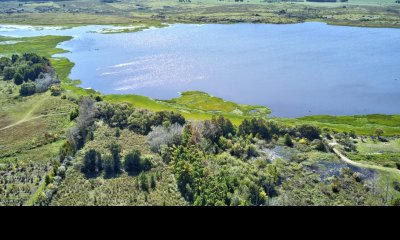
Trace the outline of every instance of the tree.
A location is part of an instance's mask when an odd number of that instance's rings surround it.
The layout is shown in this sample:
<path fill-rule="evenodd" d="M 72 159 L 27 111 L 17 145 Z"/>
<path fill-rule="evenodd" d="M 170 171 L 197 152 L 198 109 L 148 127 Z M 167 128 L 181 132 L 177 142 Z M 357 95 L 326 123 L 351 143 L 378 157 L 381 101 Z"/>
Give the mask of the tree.
<path fill-rule="evenodd" d="M 298 125 L 297 129 L 301 135 L 302 137 L 306 138 L 311 141 L 315 140 L 320 138 L 321 130 L 317 127 L 312 125 L 304 124 L 299 126 Z"/>
<path fill-rule="evenodd" d="M 315 143 L 316 145 L 315 144 L 315 149 L 322 152 L 326 152 L 327 150 L 327 149 L 323 141 L 318 139 L 319 140 L 314 140 L 316 141 Z"/>
<path fill-rule="evenodd" d="M 19 55 L 15 54 L 14 53 L 11 57 L 11 60 L 14 65 L 19 59 Z"/>
<path fill-rule="evenodd" d="M 52 86 L 61 84 L 55 73 L 51 74 L 52 73 L 45 73 L 41 72 L 45 70 L 42 69 L 41 69 L 36 70 L 40 73 L 36 73 L 35 72 L 36 76 L 35 82 L 37 86 L 37 92 L 45 92 Z M 56 90 L 58 89 L 53 89 Z"/>
<path fill-rule="evenodd" d="M 113 166 L 114 174 L 119 174 L 121 170 L 121 154 L 120 156 L 121 150 L 121 146 L 119 144 L 115 143 L 113 143 L 112 145 L 111 143 L 110 149 L 112 157 L 113 162 Z"/>
<path fill-rule="evenodd" d="M 20 85 L 24 82 L 24 78 L 22 74 L 18 73 L 16 73 L 13 78 L 14 80 L 14 82 L 16 85 Z"/>
<path fill-rule="evenodd" d="M 150 183 L 150 187 L 153 189 L 155 189 L 156 185 L 156 179 L 154 175 L 152 173 Z"/>
<path fill-rule="evenodd" d="M 4 67 L 3 71 L 4 79 L 5 80 L 12 80 L 14 78 L 15 72 L 16 72 L 14 67 Z"/>
<path fill-rule="evenodd" d="M 10 59 L 10 58 L 5 57 L 1 57 L 0 60 L 0 73 L 2 73 L 3 72 L 5 67 L 8 67 L 12 65 L 12 63 Z"/>
<path fill-rule="evenodd" d="M 217 130 L 217 139 L 218 141 L 219 137 L 223 136 L 226 138 L 227 138 L 231 135 L 235 135 L 235 129 L 233 125 L 229 119 L 225 119 L 224 117 L 220 115 L 218 118 L 218 119 L 213 116 L 211 122 L 216 128 Z"/>
<path fill-rule="evenodd" d="M 76 119 L 79 115 L 79 110 L 80 109 L 77 108 L 73 109 L 70 113 L 70 121 L 72 121 Z"/>
<path fill-rule="evenodd" d="M 196 148 L 192 147 L 189 148 L 182 146 L 174 148 L 172 153 L 170 165 L 176 178 L 178 187 L 183 197 L 189 202 L 193 203 L 198 193 L 197 191 L 200 187 L 202 180 L 204 176 L 204 168 L 201 161 L 201 153 Z"/>
<path fill-rule="evenodd" d="M 268 199 L 267 203 L 269 206 L 269 200 L 271 197 L 271 193 L 276 184 L 277 184 L 279 179 L 279 175 L 277 167 L 274 165 L 270 164 L 267 168 L 267 175 L 265 180 L 264 185 L 267 191 L 266 194 L 268 195 Z"/>
<path fill-rule="evenodd" d="M 83 161 L 83 165 L 81 169 L 82 172 L 86 174 L 88 177 L 101 173 L 102 169 L 103 171 L 103 166 L 102 162 L 101 155 L 100 153 L 93 149 L 90 149 L 85 155 Z"/>
<path fill-rule="evenodd" d="M 33 95 L 35 93 L 36 87 L 35 83 L 31 82 L 27 82 L 29 83 L 24 83 L 21 85 L 20 94 L 22 96 L 26 96 Z"/>
<path fill-rule="evenodd" d="M 136 174 L 140 173 L 142 169 L 141 166 L 141 154 L 139 150 L 133 150 L 132 152 L 126 155 L 124 165 L 126 171 L 130 174 Z"/>
<path fill-rule="evenodd" d="M 90 97 L 87 97 L 83 98 L 79 105 L 79 116 L 77 120 L 77 124 L 80 130 L 85 130 L 89 127 L 92 126 L 95 120 L 95 116 L 97 112 L 97 109 L 95 105 L 95 101 L 91 98 Z"/>
<path fill-rule="evenodd" d="M 70 129 L 68 134 L 69 140 L 74 144 L 76 151 L 82 148 L 84 144 L 88 137 L 93 136 L 91 133 L 93 129 L 96 115 L 97 111 L 94 100 L 86 96 L 79 104 L 79 112 L 78 117 L 76 121 L 77 125 Z"/>
<path fill-rule="evenodd" d="M 357 137 L 356 132 L 353 130 L 352 129 L 349 133 L 349 136 L 354 139 L 358 138 Z"/>
<path fill-rule="evenodd" d="M 378 128 L 378 129 L 375 130 L 375 134 L 378 138 L 382 136 L 384 132 L 383 130 Z"/>
<path fill-rule="evenodd" d="M 120 137 L 121 133 L 120 128 L 116 128 L 115 133 L 115 137 L 118 138 Z"/>
<path fill-rule="evenodd" d="M 105 155 L 103 158 L 103 163 L 104 167 L 105 175 L 106 178 L 110 178 L 114 176 L 114 172 L 112 156 L 108 155 Z"/>
<path fill-rule="evenodd" d="M 285 134 L 284 139 L 284 144 L 289 147 L 293 147 L 294 145 L 292 140 L 289 134 Z"/>
<path fill-rule="evenodd" d="M 139 180 L 139 185 L 142 191 L 148 191 L 149 189 L 149 187 L 148 178 L 146 174 L 142 172 L 142 174 L 141 172 L 138 178 Z"/>

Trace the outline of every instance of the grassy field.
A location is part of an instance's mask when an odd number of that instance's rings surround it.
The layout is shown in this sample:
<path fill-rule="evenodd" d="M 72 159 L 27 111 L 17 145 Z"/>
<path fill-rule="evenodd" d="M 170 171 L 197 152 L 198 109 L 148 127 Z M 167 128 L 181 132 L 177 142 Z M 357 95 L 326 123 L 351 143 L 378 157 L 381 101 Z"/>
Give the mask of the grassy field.
<path fill-rule="evenodd" d="M 357 146 L 357 153 L 349 154 L 349 156 L 352 160 L 357 161 L 364 162 L 364 163 L 380 165 L 381 166 L 400 169 L 400 139 L 391 139 L 393 138 L 388 139 L 388 142 L 383 142 L 375 140 L 368 138 L 358 139 L 356 146 Z"/>
<path fill-rule="evenodd" d="M 306 123 L 318 125 L 322 128 L 326 128 L 340 132 L 346 132 L 355 131 L 357 134 L 369 136 L 370 135 L 374 135 L 376 129 L 379 128 L 384 131 L 384 136 L 400 136 L 400 115 L 384 115 L 376 114 L 374 115 L 348 116 L 330 116 L 326 115 L 318 116 L 312 116 L 304 117 L 296 119 L 277 119 L 278 121 L 282 121 L 289 124 L 301 124 Z"/>
<path fill-rule="evenodd" d="M 122 102 L 129 103 L 136 107 L 148 109 L 155 111 L 161 111 L 166 110 L 179 112 L 189 119 L 194 120 L 202 120 L 209 119 L 216 114 L 220 114 L 232 120 L 237 126 L 245 118 L 256 116 L 261 116 L 265 117 L 271 112 L 267 107 L 244 105 L 226 101 L 220 98 L 211 96 L 206 93 L 194 91 L 192 92 L 185 92 L 180 97 L 165 101 L 161 100 L 155 100 L 144 96 L 132 95 L 107 95 L 103 98 L 108 102 L 118 103 Z"/>
<path fill-rule="evenodd" d="M 400 4 L 395 4 L 395 0 L 351 0 L 345 3 L 321 3 L 298 1 L 293 2 L 248 0 L 241 3 L 230 0 L 221 1 L 217 0 L 193 0 L 189 3 L 181 3 L 176 0 L 122 0 L 111 3 L 89 0 L 72 0 L 74 1 L 25 3 L 19 6 L 20 2 L 14 1 L 0 2 L 0 23 L 51 25 L 63 25 L 67 26 L 89 24 L 135 24 L 158 25 L 162 23 L 186 22 L 195 23 L 235 23 L 240 22 L 263 23 L 295 23 L 309 21 L 322 21 L 330 24 L 377 27 L 400 27 Z"/>

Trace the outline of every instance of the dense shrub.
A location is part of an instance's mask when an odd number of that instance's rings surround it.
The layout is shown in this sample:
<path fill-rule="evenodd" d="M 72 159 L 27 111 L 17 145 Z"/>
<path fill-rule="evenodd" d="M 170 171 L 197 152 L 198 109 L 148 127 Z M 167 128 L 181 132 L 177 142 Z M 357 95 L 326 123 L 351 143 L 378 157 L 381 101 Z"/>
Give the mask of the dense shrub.
<path fill-rule="evenodd" d="M 326 146 L 325 145 L 322 140 L 317 139 L 313 141 L 313 145 L 314 145 L 316 150 L 323 152 L 326 152 L 327 150 Z"/>
<path fill-rule="evenodd" d="M 80 109 L 76 108 L 72 110 L 70 114 L 70 119 L 71 121 L 76 119 L 79 115 L 79 110 Z"/>
<path fill-rule="evenodd" d="M 18 73 L 16 73 L 13 78 L 13 80 L 16 85 L 20 85 L 23 84 L 24 80 L 24 78 L 22 74 Z"/>
<path fill-rule="evenodd" d="M 36 88 L 36 84 L 33 82 L 26 82 L 28 83 L 24 83 L 21 85 L 20 94 L 22 96 L 27 96 L 35 94 Z"/>
<path fill-rule="evenodd" d="M 394 185 L 394 189 L 399 192 L 400 192 L 400 182 L 398 181 L 396 181 L 392 184 Z"/>
<path fill-rule="evenodd" d="M 306 124 L 302 124 L 304 125 L 297 126 L 297 131 L 300 133 L 301 137 L 306 138 L 311 141 L 315 140 L 316 139 L 320 139 L 321 129 L 316 126 Z"/>
<path fill-rule="evenodd" d="M 52 97 L 53 96 L 60 96 L 62 91 L 62 88 L 58 85 L 52 85 L 50 89 Z"/>
<path fill-rule="evenodd" d="M 11 80 L 13 79 L 16 72 L 14 67 L 4 67 L 3 72 L 4 80 Z"/>
<path fill-rule="evenodd" d="M 0 74 L 2 74 L 4 70 L 4 68 L 8 67 L 12 65 L 12 62 L 10 58 L 4 57 L 0 57 Z"/>
<path fill-rule="evenodd" d="M 357 149 L 357 147 L 353 140 L 352 140 L 348 138 L 340 138 L 338 142 L 343 146 L 345 151 L 349 152 L 356 151 Z"/>
<path fill-rule="evenodd" d="M 284 144 L 289 147 L 293 147 L 294 145 L 292 140 L 289 134 L 285 134 L 284 139 Z"/>
<path fill-rule="evenodd" d="M 170 147 L 174 145 L 180 145 L 182 142 L 182 131 L 183 127 L 176 123 L 168 127 L 160 126 L 154 127 L 152 131 L 148 134 L 148 142 L 150 145 L 151 150 L 158 153 L 161 151 L 162 147 L 166 146 Z"/>

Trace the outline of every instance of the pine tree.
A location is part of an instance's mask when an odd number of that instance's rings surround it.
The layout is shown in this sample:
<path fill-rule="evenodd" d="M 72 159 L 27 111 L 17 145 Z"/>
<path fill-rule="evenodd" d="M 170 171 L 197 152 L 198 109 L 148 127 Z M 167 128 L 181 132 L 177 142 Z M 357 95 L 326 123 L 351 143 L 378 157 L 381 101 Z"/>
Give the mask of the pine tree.
<path fill-rule="evenodd" d="M 121 146 L 119 144 L 115 143 L 113 143 L 110 147 L 111 154 L 112 156 L 113 164 L 113 168 L 114 174 L 116 174 L 120 173 L 121 167 L 121 154 L 120 156 L 121 150 Z"/>
<path fill-rule="evenodd" d="M 131 174 L 137 174 L 142 170 L 141 167 L 140 160 L 141 162 L 141 155 L 140 151 L 136 150 L 133 150 L 132 152 L 128 154 L 125 158 L 124 167 L 127 172 Z"/>
<path fill-rule="evenodd" d="M 294 145 L 292 140 L 289 134 L 285 134 L 284 139 L 284 144 L 289 147 L 293 147 L 293 145 Z"/>

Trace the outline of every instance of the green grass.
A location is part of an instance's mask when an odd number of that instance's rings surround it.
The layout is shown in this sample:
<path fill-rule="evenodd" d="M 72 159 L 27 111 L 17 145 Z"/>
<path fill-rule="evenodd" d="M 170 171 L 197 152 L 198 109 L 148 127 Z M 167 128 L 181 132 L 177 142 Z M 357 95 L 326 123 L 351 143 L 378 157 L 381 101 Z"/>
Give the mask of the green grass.
<path fill-rule="evenodd" d="M 389 142 L 382 142 L 374 140 L 368 138 L 363 140 L 359 139 L 357 141 L 357 153 L 347 154 L 350 159 L 368 164 L 373 164 L 386 167 L 394 168 L 398 168 L 397 163 L 400 167 L 400 139 L 389 139 Z"/>
<path fill-rule="evenodd" d="M 239 104 L 227 101 L 217 97 L 212 96 L 206 93 L 197 91 L 190 91 L 182 93 L 180 97 L 176 98 L 167 101 L 165 102 L 176 104 L 187 107 L 192 109 L 196 109 L 204 111 L 209 111 L 217 113 L 228 113 L 241 115 L 246 116 L 254 115 L 255 116 L 260 116 L 270 114 L 271 112 L 267 107 L 259 106 L 254 106 Z"/>
<path fill-rule="evenodd" d="M 296 119 L 277 119 L 290 124 L 297 124 L 308 123 L 317 125 L 323 128 L 328 128 L 340 132 L 349 132 L 353 130 L 359 135 L 373 135 L 378 127 L 384 131 L 384 136 L 400 136 L 400 115 L 391 115 L 376 114 L 372 115 L 367 115 L 345 116 L 330 116 L 326 115 L 316 116 L 309 116 Z"/>
<path fill-rule="evenodd" d="M 359 141 L 358 141 L 357 145 L 357 149 L 359 153 L 365 154 L 386 153 L 400 153 L 400 139 L 389 139 L 389 142 L 386 142 L 374 141 L 371 139 L 366 139 L 365 142 Z"/>
<path fill-rule="evenodd" d="M 181 113 L 182 115 L 191 120 L 202 120 L 211 119 L 213 115 L 222 115 L 230 119 L 234 123 L 238 125 L 246 118 L 256 116 L 267 116 L 270 112 L 269 108 L 258 106 L 242 105 L 227 101 L 220 98 L 215 97 L 203 92 L 194 91 L 190 92 L 184 92 L 180 97 L 165 101 L 152 99 L 148 97 L 136 95 L 105 95 L 103 100 L 114 103 L 123 103 L 121 102 L 129 103 L 136 107 L 147 109 L 154 111 L 176 111 Z"/>
<path fill-rule="evenodd" d="M 19 38 L 3 37 L 0 41 L 14 40 L 15 41 L 23 41 L 15 44 L 8 44 L 0 45 L 0 51 L 2 55 L 9 56 L 13 54 L 17 54 L 34 52 L 41 56 L 44 56 L 49 58 L 54 54 L 67 52 L 68 51 L 55 47 L 60 43 L 72 39 L 72 37 L 66 36 L 41 36 L 37 37 L 27 37 Z"/>
<path fill-rule="evenodd" d="M 0 130 L 0 162 L 4 161 L 25 160 L 36 159 L 41 160 L 41 158 L 46 159 L 51 156 L 55 156 L 58 154 L 53 150 L 58 148 L 58 145 L 49 145 L 48 149 L 43 146 L 45 146 L 61 139 L 64 133 L 70 126 L 69 114 L 75 106 L 72 102 L 55 97 L 50 97 L 48 92 L 44 94 L 36 94 L 30 97 L 20 98 L 4 103 L 1 107 L 2 115 L 0 115 L 0 120 L 6 119 L 2 125 L 3 128 L 19 122 L 22 118 L 25 121 L 6 129 Z M 21 109 L 34 109 L 34 111 L 27 116 L 26 115 L 29 111 L 21 111 Z M 35 154 L 35 157 L 30 157 L 31 152 Z"/>
<path fill-rule="evenodd" d="M 387 201 L 390 202 L 395 199 L 400 198 L 400 192 L 395 190 L 394 187 L 393 183 L 396 182 L 400 182 L 400 174 L 393 173 L 389 172 L 380 172 L 380 174 L 378 180 L 378 185 L 381 190 L 383 194 L 383 196 L 386 196 L 386 188 L 388 191 L 388 197 Z"/>

